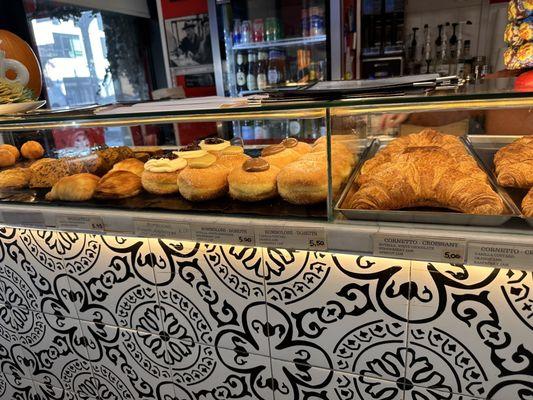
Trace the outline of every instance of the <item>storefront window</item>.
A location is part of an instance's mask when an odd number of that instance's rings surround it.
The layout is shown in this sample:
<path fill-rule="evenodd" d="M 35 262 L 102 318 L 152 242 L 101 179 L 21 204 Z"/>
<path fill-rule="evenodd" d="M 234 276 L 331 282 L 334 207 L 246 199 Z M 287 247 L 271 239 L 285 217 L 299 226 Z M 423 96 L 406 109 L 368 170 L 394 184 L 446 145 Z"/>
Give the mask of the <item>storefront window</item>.
<path fill-rule="evenodd" d="M 54 108 L 75 107 L 96 104 L 104 104 L 125 101 L 136 101 L 148 99 L 148 87 L 139 38 L 138 18 L 121 14 L 97 10 L 84 9 L 77 6 L 61 5 L 46 1 L 38 1 L 25 4 L 41 62 L 49 107 Z"/>

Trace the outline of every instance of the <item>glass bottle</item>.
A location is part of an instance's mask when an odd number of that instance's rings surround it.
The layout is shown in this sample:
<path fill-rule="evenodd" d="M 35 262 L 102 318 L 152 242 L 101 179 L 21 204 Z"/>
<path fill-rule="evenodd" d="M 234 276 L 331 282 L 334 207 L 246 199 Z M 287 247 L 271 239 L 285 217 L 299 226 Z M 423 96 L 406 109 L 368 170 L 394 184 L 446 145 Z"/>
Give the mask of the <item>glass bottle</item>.
<path fill-rule="evenodd" d="M 255 52 L 249 50 L 248 55 L 248 69 L 246 78 L 247 90 L 252 91 L 253 91 L 257 90 L 256 67 L 256 56 Z"/>

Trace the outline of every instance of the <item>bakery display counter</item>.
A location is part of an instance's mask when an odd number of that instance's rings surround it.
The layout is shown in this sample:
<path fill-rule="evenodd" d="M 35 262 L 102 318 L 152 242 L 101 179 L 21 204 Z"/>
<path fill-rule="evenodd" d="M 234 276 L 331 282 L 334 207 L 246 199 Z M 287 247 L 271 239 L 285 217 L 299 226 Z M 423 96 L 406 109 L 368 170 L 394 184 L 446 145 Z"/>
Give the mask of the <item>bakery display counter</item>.
<path fill-rule="evenodd" d="M 527 149 L 528 111 L 533 105 L 531 93 L 510 92 L 468 93 L 447 93 L 334 100 L 278 102 L 186 110 L 161 107 L 162 111 L 106 110 L 101 112 L 37 113 L 25 116 L 20 115 L 0 117 L 0 135 L 4 143 L 0 148 L 0 222 L 6 225 L 227 244 L 311 250 L 348 252 L 412 260 L 533 268 L 533 236 L 526 198 L 528 187 L 508 188 L 501 184 L 501 171 L 494 161 L 511 144 L 510 157 L 529 166 Z M 495 135 L 491 127 L 495 111 L 502 118 L 508 135 Z M 276 129 L 267 133 L 258 129 L 259 141 L 241 126 L 263 129 L 265 121 L 275 122 Z M 507 119 L 524 123 L 513 128 Z M 451 114 L 454 124 L 448 125 Z"/>

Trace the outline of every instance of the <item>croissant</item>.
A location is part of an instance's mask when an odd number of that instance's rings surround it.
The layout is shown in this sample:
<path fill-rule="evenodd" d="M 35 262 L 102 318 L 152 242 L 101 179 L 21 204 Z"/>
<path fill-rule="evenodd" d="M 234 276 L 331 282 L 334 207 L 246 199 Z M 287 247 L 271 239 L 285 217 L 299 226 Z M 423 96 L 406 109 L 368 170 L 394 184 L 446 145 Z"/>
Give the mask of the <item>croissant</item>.
<path fill-rule="evenodd" d="M 356 209 L 370 209 L 385 210 L 415 207 L 433 207 L 446 208 L 470 214 L 483 214 L 487 215 L 500 214 L 504 213 L 504 205 L 502 200 L 486 181 L 478 179 L 479 172 L 475 172 L 474 168 L 470 167 L 465 168 L 465 164 L 457 163 L 448 150 L 433 146 L 431 147 L 416 147 L 408 149 L 405 153 L 398 156 L 378 169 L 374 169 L 373 174 L 367 177 L 356 192 L 348 199 L 350 207 Z"/>
<path fill-rule="evenodd" d="M 416 134 L 411 134 L 394 140 L 390 143 L 375 156 L 364 164 L 358 179 L 358 183 L 361 183 L 376 169 L 382 168 L 385 164 L 394 160 L 397 155 L 403 153 L 410 148 L 437 147 L 447 150 L 451 157 L 465 166 L 469 166 L 477 175 L 478 179 L 487 180 L 486 176 L 478 167 L 476 162 L 468 153 L 461 141 L 455 136 L 443 134 L 431 128 L 427 128 Z"/>
<path fill-rule="evenodd" d="M 46 199 L 51 201 L 55 200 L 70 201 L 87 201 L 93 197 L 96 187 L 100 178 L 94 175 L 87 173 L 81 173 L 62 178 L 57 182 L 55 183 L 50 192 L 46 194 Z"/>
<path fill-rule="evenodd" d="M 533 137 L 523 137 L 500 149 L 494 156 L 494 161 L 498 184 L 505 187 L 529 188 L 533 187 Z"/>
<path fill-rule="evenodd" d="M 96 188 L 94 197 L 100 199 L 117 199 L 131 197 L 135 196 L 141 192 L 142 188 L 141 178 L 137 175 L 131 172 L 125 171 L 111 171 L 99 180 Z"/>
<path fill-rule="evenodd" d="M 522 202 L 522 212 L 524 216 L 529 217 L 533 217 L 533 187 L 524 198 Z"/>

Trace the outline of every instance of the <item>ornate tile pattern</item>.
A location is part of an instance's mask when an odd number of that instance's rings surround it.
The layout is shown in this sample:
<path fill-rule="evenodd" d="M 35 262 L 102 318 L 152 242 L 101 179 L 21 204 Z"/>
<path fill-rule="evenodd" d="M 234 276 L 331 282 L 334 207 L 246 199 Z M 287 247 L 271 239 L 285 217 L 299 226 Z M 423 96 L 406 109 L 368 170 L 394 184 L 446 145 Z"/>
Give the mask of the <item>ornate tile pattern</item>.
<path fill-rule="evenodd" d="M 160 400 L 282 399 L 434 400 L 527 399 L 533 397 L 533 278 L 532 272 L 394 260 L 352 255 L 227 246 L 165 240 L 113 237 L 72 233 L 0 228 L 0 399 L 31 400 L 119 400 L 156 399 Z"/>

